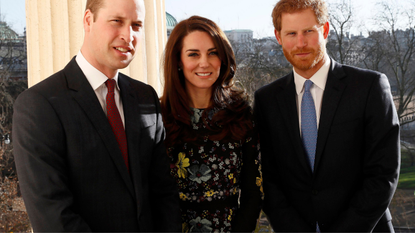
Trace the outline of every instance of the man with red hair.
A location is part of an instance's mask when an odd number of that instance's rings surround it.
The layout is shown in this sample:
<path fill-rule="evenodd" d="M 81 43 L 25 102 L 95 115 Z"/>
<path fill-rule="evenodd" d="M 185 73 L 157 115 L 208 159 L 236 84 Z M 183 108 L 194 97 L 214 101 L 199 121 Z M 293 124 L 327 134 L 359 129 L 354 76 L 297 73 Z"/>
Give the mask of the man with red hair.
<path fill-rule="evenodd" d="M 388 207 L 394 193 L 398 182 L 400 155 L 399 123 L 388 80 L 384 74 L 339 64 L 328 56 L 326 50 L 326 42 L 329 31 L 328 13 L 325 0 L 281 0 L 276 5 L 272 14 L 276 37 L 283 50 L 285 57 L 293 65 L 293 72 L 258 90 L 255 95 L 255 113 L 261 140 L 264 198 L 263 209 L 275 231 L 322 232 L 370 232 L 374 231 L 394 232 Z"/>

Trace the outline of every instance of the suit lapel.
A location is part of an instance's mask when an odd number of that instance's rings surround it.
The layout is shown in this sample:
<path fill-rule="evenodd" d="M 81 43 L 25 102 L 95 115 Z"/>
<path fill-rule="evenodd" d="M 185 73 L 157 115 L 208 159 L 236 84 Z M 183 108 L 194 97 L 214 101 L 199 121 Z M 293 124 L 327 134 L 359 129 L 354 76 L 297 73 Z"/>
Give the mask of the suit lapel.
<path fill-rule="evenodd" d="M 346 75 L 343 70 L 341 64 L 337 63 L 331 58 L 331 66 L 329 71 L 325 89 L 322 101 L 320 120 L 318 134 L 318 140 L 316 150 L 315 170 L 317 170 L 320 162 L 330 129 L 333 120 L 340 100 L 346 85 L 341 81 Z"/>
<path fill-rule="evenodd" d="M 281 92 L 277 92 L 276 99 L 280 107 L 282 116 L 283 116 L 284 120 L 288 126 L 288 129 L 294 129 L 289 131 L 289 135 L 294 146 L 296 153 L 301 164 L 305 170 L 309 171 L 311 176 L 311 169 L 308 162 L 308 159 L 305 153 L 300 135 L 299 124 L 298 112 L 297 107 L 296 92 L 293 73 L 292 73 L 287 76 L 287 81 L 283 87 Z"/>
<path fill-rule="evenodd" d="M 119 172 L 125 182 L 128 189 L 134 197 L 134 191 L 132 182 L 127 170 L 120 150 L 114 134 L 108 121 L 96 96 L 96 95 L 85 76 L 77 64 L 74 57 L 64 70 L 67 80 L 69 89 L 73 90 L 72 95 L 73 97 L 85 113 L 100 136 Z"/>
<path fill-rule="evenodd" d="M 138 205 L 140 205 L 142 198 L 142 189 L 141 187 L 142 181 L 140 165 L 140 143 L 140 131 L 141 127 L 139 103 L 134 94 L 134 91 L 132 85 L 129 80 L 129 78 L 122 74 L 119 74 L 119 84 L 121 92 L 121 96 L 123 104 L 125 123 L 127 141 L 129 158 L 130 170 L 133 183 L 136 195 Z M 142 208 L 137 208 L 139 212 Z"/>

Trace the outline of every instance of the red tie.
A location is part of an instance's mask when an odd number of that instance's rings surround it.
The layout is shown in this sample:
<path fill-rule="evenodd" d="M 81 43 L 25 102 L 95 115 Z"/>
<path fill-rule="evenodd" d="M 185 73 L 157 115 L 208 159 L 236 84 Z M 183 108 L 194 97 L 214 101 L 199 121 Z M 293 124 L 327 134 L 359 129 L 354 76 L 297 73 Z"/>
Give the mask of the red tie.
<path fill-rule="evenodd" d="M 128 155 L 127 144 L 126 136 L 122 121 L 117 107 L 115 103 L 114 94 L 114 88 L 116 84 L 116 81 L 112 79 L 108 79 L 105 83 L 106 83 L 108 91 L 106 98 L 107 112 L 107 114 L 108 120 L 116 137 L 116 139 L 118 143 L 125 163 L 128 171 L 129 171 Z"/>

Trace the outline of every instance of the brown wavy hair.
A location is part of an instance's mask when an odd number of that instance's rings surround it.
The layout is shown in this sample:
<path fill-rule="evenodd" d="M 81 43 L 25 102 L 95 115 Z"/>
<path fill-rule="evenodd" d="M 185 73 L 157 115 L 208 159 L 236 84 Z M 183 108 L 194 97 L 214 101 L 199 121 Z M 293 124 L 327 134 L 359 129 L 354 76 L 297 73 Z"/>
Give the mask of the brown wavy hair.
<path fill-rule="evenodd" d="M 211 111 L 215 112 L 212 119 L 213 124 L 206 124 L 207 127 L 214 132 L 213 135 L 209 135 L 210 140 L 221 140 L 225 138 L 230 138 L 235 140 L 239 140 L 243 139 L 247 131 L 253 127 L 250 115 L 250 109 L 247 98 L 243 91 L 234 87 L 233 79 L 235 74 L 236 64 L 234 54 L 231 46 L 224 32 L 212 21 L 206 18 L 198 16 L 193 16 L 177 24 L 171 33 L 165 48 L 163 65 L 164 71 L 164 90 L 161 99 L 161 108 L 165 127 L 167 132 L 167 136 L 165 141 L 167 148 L 179 143 L 198 140 L 198 137 L 192 128 L 190 117 L 192 113 L 189 100 L 190 98 L 186 90 L 184 73 L 179 68 L 184 38 L 193 31 L 200 31 L 208 33 L 211 37 L 217 50 L 221 63 L 220 73 L 218 78 L 212 87 L 212 95 L 209 107 L 204 111 L 201 119 L 205 119 L 206 114 Z"/>
<path fill-rule="evenodd" d="M 308 9 L 312 9 L 316 17 L 317 22 L 321 25 L 324 25 L 329 20 L 329 16 L 327 6 L 325 0 L 280 0 L 276 5 L 273 10 L 272 15 L 274 28 L 279 32 L 281 31 L 281 15 L 284 13 L 292 13 Z"/>

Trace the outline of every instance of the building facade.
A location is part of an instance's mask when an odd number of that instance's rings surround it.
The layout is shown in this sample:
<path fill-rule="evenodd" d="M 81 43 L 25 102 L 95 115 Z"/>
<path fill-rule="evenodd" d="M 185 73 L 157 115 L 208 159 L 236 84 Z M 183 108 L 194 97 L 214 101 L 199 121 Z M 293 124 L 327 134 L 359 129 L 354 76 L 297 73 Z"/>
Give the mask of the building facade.
<path fill-rule="evenodd" d="M 170 14 L 167 11 L 166 14 L 166 21 L 167 33 L 167 37 L 169 37 L 173 29 L 177 24 L 177 22 L 175 18 Z"/>
<path fill-rule="evenodd" d="M 14 79 L 16 80 L 27 79 L 27 64 L 26 41 L 26 33 L 22 36 L 20 36 L 15 32 L 4 22 L 0 22 L 0 79 Z"/>

